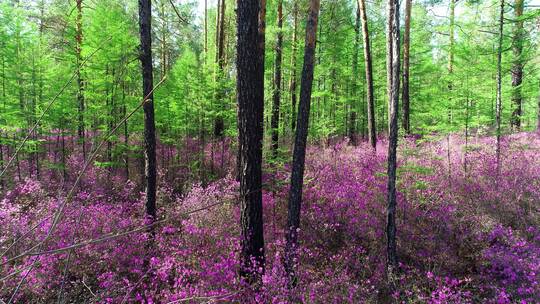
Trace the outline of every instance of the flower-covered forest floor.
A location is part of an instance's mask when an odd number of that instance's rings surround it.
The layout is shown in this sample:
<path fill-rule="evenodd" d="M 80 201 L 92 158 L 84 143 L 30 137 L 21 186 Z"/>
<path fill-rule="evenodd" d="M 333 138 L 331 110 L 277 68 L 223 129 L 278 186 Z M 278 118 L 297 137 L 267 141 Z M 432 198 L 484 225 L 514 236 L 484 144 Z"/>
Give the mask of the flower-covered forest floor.
<path fill-rule="evenodd" d="M 188 140 L 176 146 L 159 146 L 158 222 L 150 228 L 145 226 L 139 163 L 132 159 L 129 167 L 91 166 L 83 175 L 80 185 L 74 188 L 73 199 L 65 199 L 83 163 L 79 150 L 72 150 L 66 162 L 66 173 L 56 164 L 60 158 L 55 142 L 41 161 L 46 164 L 39 176 L 27 174 L 32 164 L 22 159 L 18 166 L 22 176 L 19 181 L 16 168 L 7 179 L 0 210 L 0 298 L 6 303 L 163 303 L 286 303 L 292 298 L 305 303 L 376 303 L 382 301 L 379 291 L 384 284 L 386 183 L 386 141 L 379 142 L 375 153 L 364 143 L 354 147 L 344 142 L 310 146 L 307 152 L 300 234 L 298 285 L 292 296 L 286 286 L 282 262 L 287 205 L 289 166 L 287 162 L 265 164 L 263 197 L 267 264 L 261 288 L 255 292 L 238 281 L 239 218 L 238 185 L 235 179 L 235 153 L 226 142 L 207 146 L 203 158 L 199 154 L 199 142 Z M 399 303 L 539 303 L 540 297 L 540 135 L 525 132 L 503 137 L 501 167 L 497 168 L 494 137 L 472 137 L 466 142 L 459 136 L 400 139 L 398 157 L 398 254 L 401 267 L 393 297 Z"/>

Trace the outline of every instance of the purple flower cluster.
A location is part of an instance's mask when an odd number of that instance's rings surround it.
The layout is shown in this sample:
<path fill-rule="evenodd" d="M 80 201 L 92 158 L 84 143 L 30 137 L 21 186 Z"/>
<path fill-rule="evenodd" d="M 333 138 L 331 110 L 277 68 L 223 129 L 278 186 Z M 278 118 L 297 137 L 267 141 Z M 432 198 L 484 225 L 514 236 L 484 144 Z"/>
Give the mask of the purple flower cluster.
<path fill-rule="evenodd" d="M 14 299 L 18 303 L 51 303 L 60 296 L 73 302 L 121 303 L 215 302 L 268 303 L 374 303 L 382 301 L 385 275 L 386 142 L 380 142 L 376 153 L 366 143 L 353 148 L 344 141 L 327 147 L 309 146 L 307 153 L 299 248 L 298 287 L 293 291 L 288 290 L 283 265 L 284 235 L 287 212 L 289 166 L 267 165 L 263 178 L 263 201 L 267 263 L 261 288 L 253 290 L 238 279 L 239 224 L 238 185 L 234 177 L 234 154 L 228 141 L 199 149 L 196 141 L 186 139 L 185 148 L 160 145 L 160 164 L 186 162 L 187 166 L 171 166 L 160 169 L 158 222 L 152 229 L 145 227 L 143 197 L 140 187 L 112 169 L 91 167 L 73 198 L 66 206 L 54 229 L 55 215 L 66 199 L 66 185 L 62 186 L 58 174 L 20 180 L 2 198 L 0 211 L 1 299 L 7 302 L 20 284 Z M 493 138 L 475 138 L 468 141 L 454 135 L 450 139 L 426 138 L 402 139 L 399 145 L 398 186 L 398 250 L 400 267 L 393 299 L 401 303 L 534 303 L 540 302 L 540 215 L 538 211 L 540 192 L 539 136 L 531 133 L 519 133 L 503 139 L 502 167 L 497 168 Z M 193 163 L 200 161 L 196 153 L 205 151 L 206 169 L 213 168 L 216 173 L 203 184 L 196 182 Z M 81 170 L 81 162 L 74 152 L 68 161 L 70 173 Z M 174 155 L 185 157 L 176 161 Z"/>

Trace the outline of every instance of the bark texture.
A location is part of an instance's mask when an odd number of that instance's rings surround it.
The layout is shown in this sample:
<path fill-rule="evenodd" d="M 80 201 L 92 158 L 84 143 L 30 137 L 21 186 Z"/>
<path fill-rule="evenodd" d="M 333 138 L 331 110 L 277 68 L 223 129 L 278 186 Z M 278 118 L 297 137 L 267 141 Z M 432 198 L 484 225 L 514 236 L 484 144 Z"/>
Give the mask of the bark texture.
<path fill-rule="evenodd" d="M 289 278 L 289 287 L 296 286 L 296 280 L 295 271 L 296 265 L 296 251 L 298 243 L 298 234 L 300 227 L 300 215 L 302 196 L 303 180 L 305 161 L 305 153 L 307 141 L 311 98 L 313 79 L 315 55 L 317 26 L 320 4 L 320 0 L 311 0 L 306 26 L 306 30 L 304 54 L 304 60 L 301 83 L 300 97 L 292 165 L 291 182 L 288 205 L 288 215 L 286 237 L 285 262 L 284 265 Z"/>
<path fill-rule="evenodd" d="M 410 133 L 410 105 L 409 86 L 410 56 L 410 40 L 411 18 L 411 10 L 412 0 L 405 0 L 405 14 L 403 42 L 403 76 L 402 99 L 403 117 L 402 122 L 402 126 L 406 134 L 409 135 Z"/>
<path fill-rule="evenodd" d="M 387 199 L 388 203 L 387 208 L 387 225 L 386 229 L 387 239 L 387 272 L 391 275 L 397 267 L 396 224 L 396 179 L 397 157 L 398 125 L 398 108 L 400 79 L 399 75 L 400 65 L 400 45 L 399 22 L 399 4 L 398 0 L 390 0 L 392 8 L 392 25 L 391 29 L 392 57 L 391 71 L 392 76 L 390 90 L 391 103 L 390 112 L 390 126 L 388 152 L 388 167 L 387 172 L 388 176 L 387 193 Z"/>
<path fill-rule="evenodd" d="M 153 81 L 152 50 L 151 35 L 151 0 L 139 0 L 139 11 L 140 49 L 140 58 L 142 67 L 143 95 L 146 99 L 143 106 L 144 114 L 144 146 L 145 168 L 146 215 L 152 219 L 155 219 L 156 215 L 156 143 L 153 94 L 152 95 Z"/>
<path fill-rule="evenodd" d="M 238 0 L 237 7 L 237 98 L 238 106 L 239 154 L 239 162 L 241 221 L 241 263 L 240 276 L 251 284 L 259 283 L 264 269 L 265 259 L 262 208 L 261 175 L 263 127 L 264 87 L 264 71 L 261 58 L 261 49 L 253 46 L 260 46 L 259 18 L 260 0 Z"/>
<path fill-rule="evenodd" d="M 523 79 L 523 60 L 522 58 L 524 38 L 523 20 L 519 19 L 523 16 L 524 0 L 515 0 L 514 8 L 515 16 L 514 32 L 512 45 L 514 58 L 511 72 L 512 82 L 512 99 L 513 109 L 511 122 L 512 126 L 515 130 L 520 130 L 521 126 L 522 104 L 522 97 L 521 86 Z"/>
<path fill-rule="evenodd" d="M 364 49 L 365 71 L 366 84 L 367 88 L 366 92 L 367 96 L 367 105 L 368 127 L 368 133 L 369 141 L 373 149 L 376 149 L 376 143 L 377 139 L 376 135 L 375 112 L 374 90 L 373 81 L 373 74 L 371 53 L 369 32 L 366 8 L 365 0 L 358 0 L 358 4 L 360 9 L 360 13 L 362 28 L 363 39 Z"/>
<path fill-rule="evenodd" d="M 500 5 L 500 16 L 498 30 L 498 39 L 497 62 L 497 84 L 496 107 L 496 151 L 497 167 L 497 171 L 500 172 L 501 167 L 500 158 L 501 146 L 500 148 L 501 130 L 501 122 L 502 100 L 502 85 L 501 81 L 502 75 L 502 51 L 503 35 L 504 13 L 504 8 L 505 4 L 504 0 L 501 0 Z"/>
<path fill-rule="evenodd" d="M 275 57 L 274 80 L 273 102 L 271 123 L 272 135 L 272 153 L 275 158 L 278 152 L 279 144 L 279 118 L 280 110 L 281 88 L 282 75 L 281 71 L 282 57 L 283 33 L 282 35 L 283 21 L 282 0 L 278 0 L 278 12 L 277 23 L 278 29 L 276 45 L 275 51 L 276 57 Z"/>

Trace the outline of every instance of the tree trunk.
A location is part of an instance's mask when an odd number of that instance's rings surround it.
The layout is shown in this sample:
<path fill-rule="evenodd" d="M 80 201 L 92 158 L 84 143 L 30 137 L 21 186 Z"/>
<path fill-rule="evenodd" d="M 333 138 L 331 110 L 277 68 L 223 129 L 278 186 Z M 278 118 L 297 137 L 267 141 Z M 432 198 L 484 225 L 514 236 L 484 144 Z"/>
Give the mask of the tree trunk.
<path fill-rule="evenodd" d="M 221 0 L 221 9 L 219 13 L 220 14 L 219 19 L 219 23 L 218 50 L 218 66 L 220 70 L 220 72 L 222 72 L 224 65 L 225 60 L 224 57 L 225 56 L 224 49 L 225 28 L 224 23 L 225 25 L 225 18 L 226 4 L 225 0 Z"/>
<path fill-rule="evenodd" d="M 294 133 L 296 126 L 296 110 L 297 98 L 296 89 L 297 91 L 296 63 L 297 43 L 298 7 L 297 0 L 292 0 L 294 1 L 293 10 L 293 28 L 292 47 L 291 70 L 290 90 L 291 98 L 292 113 L 291 122 L 291 129 Z"/>
<path fill-rule="evenodd" d="M 262 184 L 262 150 L 263 128 L 264 98 L 264 70 L 261 58 L 261 49 L 253 46 L 260 46 L 261 39 L 259 28 L 259 13 L 262 9 L 260 0 L 238 0 L 237 5 L 237 92 L 238 112 L 240 188 L 241 228 L 241 241 L 240 276 L 250 284 L 260 284 L 265 262 L 262 208 L 262 194 L 261 190 Z"/>
<path fill-rule="evenodd" d="M 366 9 L 365 0 L 358 0 L 358 5 L 360 9 L 360 13 L 362 28 L 364 49 L 365 71 L 365 75 L 367 87 L 367 101 L 368 131 L 369 141 L 374 150 L 376 148 L 376 142 L 377 140 L 376 135 L 375 112 L 374 92 L 373 81 L 372 59 L 371 57 L 370 42 L 368 25 Z"/>
<path fill-rule="evenodd" d="M 500 158 L 501 146 L 500 148 L 501 128 L 501 121 L 502 99 L 502 85 L 501 81 L 502 75 L 502 51 L 503 35 L 504 13 L 504 0 L 501 0 L 500 7 L 499 31 L 497 56 L 497 86 L 496 109 L 496 151 L 497 169 L 497 173 L 500 173 L 501 167 Z"/>
<path fill-rule="evenodd" d="M 449 77 L 448 90 L 449 95 L 448 102 L 449 102 L 447 112 L 448 124 L 451 128 L 452 124 L 452 115 L 453 81 L 452 77 L 453 73 L 454 53 L 454 47 L 455 41 L 454 37 L 455 17 L 455 12 L 456 0 L 450 0 L 450 18 L 449 41 L 450 45 L 449 49 L 448 58 L 448 73 Z M 451 154 L 450 137 L 450 133 L 448 132 L 446 140 L 447 140 L 447 157 L 448 175 L 449 185 L 451 182 L 452 169 L 451 162 Z"/>
<path fill-rule="evenodd" d="M 152 220 L 156 219 L 156 213 L 156 142 L 154 112 L 154 103 L 152 91 L 153 87 L 153 72 L 152 61 L 151 38 L 151 0 L 139 0 L 139 24 L 141 48 L 140 58 L 142 67 L 143 95 L 146 99 L 143 106 L 144 114 L 144 146 L 145 170 L 146 215 Z"/>
<path fill-rule="evenodd" d="M 206 66 L 208 55 L 208 17 L 207 0 L 204 0 L 204 62 L 205 66 Z"/>
<path fill-rule="evenodd" d="M 274 83 L 273 102 L 271 123 L 272 135 L 272 151 L 273 157 L 277 157 L 277 155 L 279 144 L 279 117 L 280 109 L 281 87 L 281 82 L 282 74 L 281 76 L 282 53 L 283 35 L 282 31 L 283 25 L 282 4 L 282 0 L 278 0 L 278 17 L 277 21 L 278 29 L 276 45 L 276 54 L 274 74 Z"/>
<path fill-rule="evenodd" d="M 77 69 L 77 83 L 78 89 L 77 93 L 78 109 L 78 134 L 79 140 L 82 146 L 83 155 L 83 159 L 86 159 L 85 135 L 84 118 L 85 105 L 84 96 L 84 82 L 81 73 L 81 67 L 80 65 L 83 61 L 81 52 L 82 50 L 82 41 L 83 37 L 82 26 L 82 0 L 76 0 L 77 15 L 76 18 L 76 37 L 75 35 L 76 44 L 75 48 Z"/>
<path fill-rule="evenodd" d="M 396 179 L 397 157 L 398 123 L 399 80 L 400 60 L 400 50 L 399 17 L 399 2 L 396 0 L 389 0 L 392 9 L 391 22 L 392 25 L 391 30 L 392 58 L 391 71 L 392 78 L 390 94 L 391 99 L 390 116 L 390 126 L 388 152 L 388 182 L 387 189 L 388 193 L 387 220 L 387 226 L 386 230 L 387 238 L 387 272 L 392 280 L 392 275 L 397 267 L 396 230 Z"/>
<path fill-rule="evenodd" d="M 63 117 L 61 120 L 61 157 L 62 165 L 63 183 L 61 184 L 66 184 L 68 181 L 67 167 L 66 160 L 67 159 L 66 154 L 65 135 L 65 131 L 64 127 L 65 123 Z M 19 168 L 18 153 L 17 155 L 17 165 L 18 169 L 19 181 L 21 180 L 20 167 Z"/>
<path fill-rule="evenodd" d="M 393 25 L 393 17 L 395 8 L 392 0 L 388 0 L 387 9 L 387 22 L 386 26 L 387 30 L 386 59 L 387 83 L 387 101 L 388 99 L 387 107 L 388 119 L 387 123 L 388 131 L 388 135 L 390 135 L 391 114 L 392 94 L 392 87 L 393 77 L 392 73 L 393 71 L 392 67 L 393 59 L 393 55 L 392 51 L 393 43 L 392 31 Z"/>
<path fill-rule="evenodd" d="M 512 127 L 519 131 L 521 127 L 522 103 L 521 87 L 523 76 L 523 61 L 522 57 L 524 33 L 523 28 L 523 20 L 520 19 L 523 14 L 524 0 L 515 0 L 514 10 L 515 12 L 515 25 L 512 45 L 514 58 L 511 74 L 512 78 L 512 102 L 514 106 L 511 119 Z"/>
<path fill-rule="evenodd" d="M 167 34 L 167 17 L 165 12 L 164 1 L 161 1 L 160 6 L 161 27 L 160 32 L 161 36 L 159 40 L 160 40 L 160 55 L 161 59 L 160 66 L 160 79 L 164 79 L 163 78 L 167 72 L 167 46 L 166 42 Z"/>
<path fill-rule="evenodd" d="M 361 16 L 359 4 L 356 11 L 355 28 L 354 47 L 354 51 L 352 61 L 352 91 L 353 101 L 351 105 L 351 113 L 345 117 L 349 117 L 349 139 L 352 145 L 356 146 L 357 143 L 355 134 L 356 132 L 356 113 L 354 105 L 358 96 L 358 84 L 357 80 L 358 74 L 358 57 L 360 38 L 360 14 Z"/>
<path fill-rule="evenodd" d="M 291 182 L 288 205 L 288 216 L 286 236 L 285 263 L 285 269 L 288 275 L 290 288 L 296 285 L 296 278 L 295 274 L 298 239 L 298 234 L 300 227 L 300 216 L 302 196 L 303 178 L 305 162 L 305 156 L 309 123 L 310 108 L 314 68 L 317 27 L 320 4 L 320 0 L 310 0 L 309 14 L 306 25 L 306 30 L 304 56 L 304 61 L 302 74 L 299 106 L 292 165 Z"/>
<path fill-rule="evenodd" d="M 402 98 L 403 116 L 402 125 L 405 132 L 408 136 L 410 133 L 410 116 L 409 93 L 409 62 L 410 44 L 411 12 L 412 0 L 405 0 L 405 22 L 404 26 L 403 47 L 403 79 Z"/>
<path fill-rule="evenodd" d="M 467 177 L 468 163 L 468 146 L 469 130 L 470 110 L 470 104 L 469 100 L 468 91 L 467 92 L 466 102 L 466 106 L 465 129 L 465 139 L 464 160 L 464 172 Z"/>
<path fill-rule="evenodd" d="M 265 41 L 266 19 L 266 0 L 259 0 L 258 28 L 259 38 L 258 43 L 260 55 L 259 60 L 261 61 L 261 65 L 263 72 L 263 84 L 264 82 L 264 74 L 265 52 Z M 264 93 L 264 85 L 263 87 L 263 95 Z"/>
<path fill-rule="evenodd" d="M 219 110 L 214 122 L 214 137 L 222 137 L 224 130 L 224 122 L 223 113 L 221 113 L 223 109 L 224 96 L 223 95 L 222 81 L 224 70 L 225 59 L 224 44 L 225 31 L 224 27 L 226 4 L 225 0 L 221 0 L 219 15 L 218 39 L 217 44 L 217 61 L 218 65 L 217 78 L 218 83 L 217 88 L 216 101 L 217 101 Z"/>
<path fill-rule="evenodd" d="M 219 37 L 220 29 L 219 31 L 220 25 L 220 8 L 221 10 L 220 0 L 217 0 L 216 15 L 216 22 L 215 41 L 215 59 L 214 57 L 215 63 L 218 63 L 219 54 Z"/>
<path fill-rule="evenodd" d="M 357 116 L 356 111 L 351 111 L 349 115 L 350 119 L 349 120 L 349 130 L 348 134 L 350 141 L 353 146 L 355 146 L 357 145 L 356 136 L 356 120 Z"/>
<path fill-rule="evenodd" d="M 130 176 L 129 169 L 129 139 L 128 124 L 126 119 L 124 122 L 124 145 L 125 143 L 124 152 L 124 168 L 126 179 L 126 181 L 128 181 Z M 123 115 L 121 116 L 125 117 L 127 113 L 126 97 L 126 93 L 125 82 L 123 82 L 122 85 L 122 105 L 123 103 L 122 109 Z"/>

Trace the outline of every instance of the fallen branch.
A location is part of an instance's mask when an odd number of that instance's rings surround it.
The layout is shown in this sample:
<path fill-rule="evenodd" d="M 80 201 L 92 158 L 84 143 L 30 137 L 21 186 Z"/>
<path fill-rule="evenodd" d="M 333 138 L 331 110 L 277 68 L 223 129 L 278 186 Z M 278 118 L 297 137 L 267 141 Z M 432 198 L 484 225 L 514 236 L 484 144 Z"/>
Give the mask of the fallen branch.
<path fill-rule="evenodd" d="M 194 301 L 200 300 L 198 301 L 217 300 L 222 300 L 228 298 L 237 294 L 241 292 L 239 291 L 235 292 L 221 295 L 209 296 L 194 296 L 173 301 L 166 303 L 169 304 L 173 304 L 191 301 L 196 300 Z"/>

